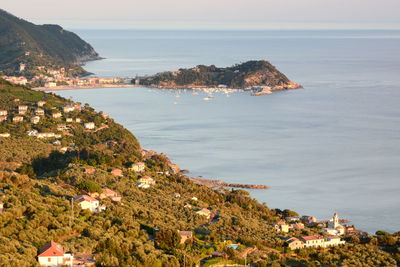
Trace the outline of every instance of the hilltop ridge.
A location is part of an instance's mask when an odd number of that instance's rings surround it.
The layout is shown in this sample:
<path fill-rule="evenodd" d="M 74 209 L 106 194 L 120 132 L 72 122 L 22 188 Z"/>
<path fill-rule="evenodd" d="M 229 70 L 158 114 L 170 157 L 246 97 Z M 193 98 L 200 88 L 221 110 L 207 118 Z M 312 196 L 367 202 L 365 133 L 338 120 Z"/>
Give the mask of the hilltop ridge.
<path fill-rule="evenodd" d="M 80 66 L 86 61 L 99 59 L 100 57 L 93 47 L 74 33 L 66 30 L 58 25 L 47 24 L 43 25 L 36 25 L 23 19 L 17 17 L 0 8 L 0 73 L 7 75 L 23 75 L 28 77 L 33 75 L 40 74 L 45 69 L 57 70 L 63 68 L 67 74 L 74 76 L 89 74 Z"/>

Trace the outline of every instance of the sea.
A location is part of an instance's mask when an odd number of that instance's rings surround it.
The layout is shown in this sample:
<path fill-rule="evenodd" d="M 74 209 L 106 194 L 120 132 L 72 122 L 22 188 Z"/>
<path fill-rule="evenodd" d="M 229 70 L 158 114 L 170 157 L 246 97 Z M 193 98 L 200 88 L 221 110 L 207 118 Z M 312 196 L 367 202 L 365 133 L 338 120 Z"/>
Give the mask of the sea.
<path fill-rule="evenodd" d="M 269 190 L 250 190 L 251 196 L 273 208 L 294 210 L 300 214 L 316 216 L 320 220 L 330 219 L 335 212 L 359 229 L 373 233 L 379 229 L 391 232 L 400 231 L 400 31 L 366 30 L 334 30 L 204 31 L 162 30 L 96 30 L 72 29 L 89 42 L 104 59 L 87 63 L 84 68 L 98 76 L 129 78 L 204 64 L 224 67 L 251 60 L 267 59 L 292 80 L 303 85 L 305 89 L 282 91 L 262 96 L 251 96 L 249 92 L 217 93 L 195 92 L 191 90 L 166 90 L 146 88 L 107 88 L 61 91 L 56 93 L 73 100 L 90 104 L 99 111 L 104 111 L 135 134 L 144 148 L 165 153 L 183 169 L 191 170 L 189 175 L 238 183 L 270 185 Z M 210 94 L 214 97 L 204 101 Z"/>

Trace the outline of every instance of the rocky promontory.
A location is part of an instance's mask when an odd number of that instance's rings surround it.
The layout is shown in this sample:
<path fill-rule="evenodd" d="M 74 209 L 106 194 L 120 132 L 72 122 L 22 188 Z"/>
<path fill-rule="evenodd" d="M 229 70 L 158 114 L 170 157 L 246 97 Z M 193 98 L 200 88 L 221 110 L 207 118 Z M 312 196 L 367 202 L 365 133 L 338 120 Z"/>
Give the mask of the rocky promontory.
<path fill-rule="evenodd" d="M 302 88 L 302 86 L 290 80 L 274 66 L 266 60 L 260 60 L 258 61 L 250 61 L 235 65 L 231 67 L 220 68 L 213 65 L 209 66 L 201 65 L 188 69 L 180 69 L 176 71 L 163 72 L 152 76 L 141 77 L 139 83 L 142 85 L 163 88 L 192 88 L 197 89 L 213 87 L 226 88 L 232 88 L 250 90 L 255 90 L 255 93 L 260 92 Z"/>

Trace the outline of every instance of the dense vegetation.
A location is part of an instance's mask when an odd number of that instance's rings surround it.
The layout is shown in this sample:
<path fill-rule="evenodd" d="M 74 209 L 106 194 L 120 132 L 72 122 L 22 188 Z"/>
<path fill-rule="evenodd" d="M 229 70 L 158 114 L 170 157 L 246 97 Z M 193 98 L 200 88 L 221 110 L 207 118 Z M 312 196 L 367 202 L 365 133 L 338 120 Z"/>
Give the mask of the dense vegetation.
<path fill-rule="evenodd" d="M 45 131 L 54 131 L 54 125 L 61 122 L 51 118 L 48 112 L 60 109 L 66 105 L 76 104 L 61 97 L 14 86 L 0 79 L 0 109 L 16 110 L 15 98 L 19 99 L 18 103 L 33 106 L 37 100 L 45 100 L 46 114 L 41 123 L 35 125 L 25 122 L 17 126 L 9 120 L 0 123 L 0 133 L 7 131 L 12 135 L 8 138 L 0 138 L 0 201 L 4 203 L 4 210 L 0 215 L 0 266 L 37 266 L 37 256 L 39 248 L 50 240 L 61 243 L 66 251 L 77 253 L 94 253 L 98 266 L 190 266 L 200 263 L 206 267 L 214 263 L 244 263 L 244 258 L 247 254 L 247 262 L 255 266 L 393 266 L 400 262 L 399 235 L 379 231 L 376 235 L 363 238 L 349 237 L 347 245 L 329 249 L 307 249 L 292 251 L 286 248 L 280 234 L 274 228 L 273 223 L 281 219 L 283 215 L 297 215 L 291 210 L 272 210 L 250 197 L 248 192 L 242 190 L 214 189 L 193 183 L 180 174 L 170 175 L 166 174 L 168 159 L 163 155 L 144 156 L 136 138 L 120 125 L 96 112 L 88 105 L 67 115 L 73 118 L 81 117 L 83 121 L 95 121 L 98 131 L 84 129 L 80 123 L 71 123 L 69 134 L 64 134 L 59 145 L 51 139 L 37 139 L 26 135 L 25 130 L 38 129 Z M 71 208 L 71 198 L 83 192 L 101 192 L 106 186 L 122 195 L 122 203 L 115 203 L 108 199 L 101 200 L 101 204 L 107 207 L 105 211 L 94 213 L 81 209 L 76 203 Z M 136 185 L 138 178 L 145 175 L 152 176 L 157 183 L 149 189 L 141 189 Z M 193 231 L 194 241 L 181 244 L 176 230 Z M 144 161 L 147 167 L 144 174 L 137 174 L 128 168 L 132 162 Z M 208 208 L 215 216 L 209 219 L 196 213 L 201 208 Z M 300 235 L 318 233 L 318 228 L 308 228 L 294 233 Z M 119 167 L 123 172 L 123 176 L 114 176 L 109 171 Z M 213 251 L 222 252 L 223 257 L 210 258 Z M 229 247 L 233 242 L 242 244 L 236 250 Z M 62 147 L 69 147 L 67 151 L 60 152 Z"/>
<path fill-rule="evenodd" d="M 14 16 L 5 11 L 0 9 L 0 71 L 7 75 L 21 74 L 29 76 L 37 72 L 36 66 L 44 66 L 53 69 L 65 68 L 73 74 L 84 74 L 86 73 L 78 64 L 86 60 L 97 59 L 98 55 L 91 46 L 74 33 L 65 30 L 57 25 L 36 25 Z M 19 74 L 19 67 L 20 63 L 26 64 L 26 70 Z"/>
<path fill-rule="evenodd" d="M 290 83 L 289 79 L 266 60 L 261 60 L 259 61 L 251 61 L 225 68 L 219 68 L 213 65 L 210 66 L 200 65 L 194 68 L 188 69 L 180 69 L 177 71 L 160 73 L 152 76 L 141 78 L 140 83 L 149 86 L 157 86 L 174 87 L 181 86 L 185 87 L 196 86 L 205 86 L 214 87 L 220 85 L 225 85 L 231 88 L 245 88 L 251 86 L 267 86 L 274 87 L 281 86 L 285 87 Z"/>

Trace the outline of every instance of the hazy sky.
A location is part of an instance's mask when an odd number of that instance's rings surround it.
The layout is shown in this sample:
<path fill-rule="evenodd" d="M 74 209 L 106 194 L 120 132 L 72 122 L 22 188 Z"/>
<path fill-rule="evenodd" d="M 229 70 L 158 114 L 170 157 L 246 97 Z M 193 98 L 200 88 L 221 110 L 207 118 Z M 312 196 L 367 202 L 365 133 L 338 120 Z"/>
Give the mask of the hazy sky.
<path fill-rule="evenodd" d="M 340 29 L 373 28 L 400 29 L 400 0 L 260 0 L 123 0 L 0 0 L 2 8 L 17 16 L 21 17 L 36 23 L 56 23 L 68 28 L 149 28 L 212 29 L 261 29 L 336 28 Z"/>

